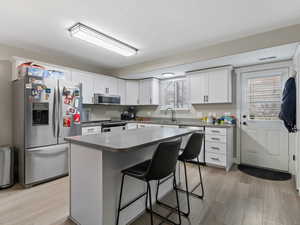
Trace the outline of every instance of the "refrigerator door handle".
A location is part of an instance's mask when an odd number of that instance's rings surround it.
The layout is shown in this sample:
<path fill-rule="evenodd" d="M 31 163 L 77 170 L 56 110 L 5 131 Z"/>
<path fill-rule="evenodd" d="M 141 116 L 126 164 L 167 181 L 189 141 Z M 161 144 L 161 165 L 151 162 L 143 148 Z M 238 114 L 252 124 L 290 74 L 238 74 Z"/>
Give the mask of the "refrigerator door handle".
<path fill-rule="evenodd" d="M 61 137 L 61 129 L 60 125 L 62 113 L 62 101 L 61 103 L 62 99 L 61 96 L 60 87 L 58 87 L 58 113 L 57 111 L 58 115 L 58 122 L 57 120 L 58 128 L 58 137 Z"/>
<path fill-rule="evenodd" d="M 53 105 L 53 111 L 52 118 L 52 122 L 53 136 L 56 137 L 56 123 L 57 125 L 56 120 L 56 113 L 57 115 L 56 108 L 56 88 L 54 88 L 54 92 Z"/>

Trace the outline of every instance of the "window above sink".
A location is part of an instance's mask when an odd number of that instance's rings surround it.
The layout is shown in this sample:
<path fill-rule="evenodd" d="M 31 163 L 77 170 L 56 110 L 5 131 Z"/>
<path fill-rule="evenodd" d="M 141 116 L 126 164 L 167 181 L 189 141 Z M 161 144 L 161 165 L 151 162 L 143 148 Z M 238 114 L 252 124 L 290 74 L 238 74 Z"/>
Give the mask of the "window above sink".
<path fill-rule="evenodd" d="M 177 78 L 164 80 L 160 81 L 160 109 L 163 110 L 169 109 L 180 110 L 190 110 L 189 91 L 188 79 L 185 77 L 180 77 L 182 78 Z"/>

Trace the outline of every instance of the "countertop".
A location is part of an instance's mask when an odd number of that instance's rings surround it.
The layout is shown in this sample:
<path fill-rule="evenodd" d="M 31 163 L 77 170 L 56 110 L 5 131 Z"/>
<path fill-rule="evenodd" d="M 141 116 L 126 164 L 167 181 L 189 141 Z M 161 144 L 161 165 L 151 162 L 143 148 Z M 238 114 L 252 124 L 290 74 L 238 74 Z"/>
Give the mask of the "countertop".
<path fill-rule="evenodd" d="M 191 133 L 195 132 L 195 130 L 183 128 L 168 128 L 152 127 L 150 128 L 140 129 L 136 129 L 121 131 L 112 132 L 104 133 L 97 135 L 79 136 L 69 137 L 65 138 L 65 140 L 75 144 L 77 144 L 101 150 L 115 152 L 120 152 L 136 150 L 142 147 L 160 142 L 187 135 Z"/>
<path fill-rule="evenodd" d="M 152 119 L 154 120 L 149 120 L 145 121 L 133 120 L 125 121 L 123 122 L 131 123 L 150 124 L 172 125 L 174 125 L 182 127 L 187 126 L 203 127 L 207 127 L 226 128 L 233 128 L 237 125 L 233 124 L 215 124 L 200 122 L 199 120 L 193 119 L 183 119 L 175 121 L 173 121 L 165 119 Z M 82 127 L 99 126 L 104 122 L 102 121 L 89 121 L 87 122 L 83 122 L 81 125 Z"/>
<path fill-rule="evenodd" d="M 235 124 L 215 124 L 205 123 L 198 121 L 188 121 L 180 120 L 172 122 L 171 120 L 159 120 L 141 121 L 132 120 L 130 121 L 125 121 L 128 123 L 134 123 L 151 124 L 156 124 L 169 125 L 186 126 L 204 127 L 209 127 L 226 128 L 231 128 L 235 127 Z"/>

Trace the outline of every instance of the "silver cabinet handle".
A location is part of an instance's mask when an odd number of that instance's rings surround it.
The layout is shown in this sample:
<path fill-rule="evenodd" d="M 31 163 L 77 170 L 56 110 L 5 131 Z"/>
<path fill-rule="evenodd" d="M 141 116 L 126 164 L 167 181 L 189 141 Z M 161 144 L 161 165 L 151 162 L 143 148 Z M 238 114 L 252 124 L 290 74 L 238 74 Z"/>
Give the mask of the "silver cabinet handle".
<path fill-rule="evenodd" d="M 211 132 L 216 133 L 220 133 L 220 131 L 218 130 L 211 130 Z"/>
<path fill-rule="evenodd" d="M 152 98 L 150 96 L 150 104 L 152 104 Z"/>
<path fill-rule="evenodd" d="M 220 150 L 220 148 L 216 147 L 210 147 L 215 150 Z"/>
<path fill-rule="evenodd" d="M 209 157 L 213 160 L 216 161 L 221 161 L 219 159 L 214 157 Z"/>
<path fill-rule="evenodd" d="M 213 137 L 210 139 L 215 140 L 221 140 L 219 138 L 215 138 Z"/>

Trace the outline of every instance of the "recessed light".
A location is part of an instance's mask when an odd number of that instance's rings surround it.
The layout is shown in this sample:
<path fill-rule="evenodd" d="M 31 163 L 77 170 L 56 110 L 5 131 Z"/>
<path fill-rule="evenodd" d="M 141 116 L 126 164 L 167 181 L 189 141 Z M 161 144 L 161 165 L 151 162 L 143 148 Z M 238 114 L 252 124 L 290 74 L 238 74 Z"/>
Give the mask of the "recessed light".
<path fill-rule="evenodd" d="M 162 75 L 164 78 L 168 78 L 176 76 L 174 75 L 176 74 L 169 72 L 165 73 L 162 73 Z"/>
<path fill-rule="evenodd" d="M 125 43 L 105 34 L 92 28 L 81 23 L 77 23 L 69 29 L 69 31 L 72 37 L 75 37 L 85 41 L 101 47 L 125 56 L 131 56 L 137 54 L 138 51 L 139 50 Z"/>
<path fill-rule="evenodd" d="M 275 59 L 278 57 L 275 56 L 272 56 L 268 57 L 264 57 L 258 59 L 261 61 L 263 61 Z"/>

